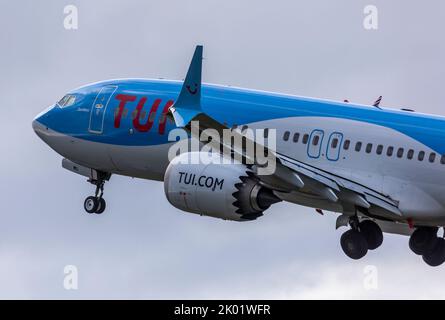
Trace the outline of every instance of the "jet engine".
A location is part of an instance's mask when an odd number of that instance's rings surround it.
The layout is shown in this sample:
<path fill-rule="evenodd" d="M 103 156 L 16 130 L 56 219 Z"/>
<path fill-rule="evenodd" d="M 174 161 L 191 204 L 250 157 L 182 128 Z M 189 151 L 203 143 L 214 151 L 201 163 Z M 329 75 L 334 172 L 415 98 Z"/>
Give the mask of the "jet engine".
<path fill-rule="evenodd" d="M 271 190 L 261 185 L 258 179 L 248 167 L 231 159 L 227 160 L 220 155 L 201 152 L 182 153 L 171 161 L 166 171 L 164 179 L 164 191 L 169 202 L 175 207 L 184 211 L 229 220 L 242 221 L 253 220 L 260 216 L 274 203 L 281 201 Z"/>

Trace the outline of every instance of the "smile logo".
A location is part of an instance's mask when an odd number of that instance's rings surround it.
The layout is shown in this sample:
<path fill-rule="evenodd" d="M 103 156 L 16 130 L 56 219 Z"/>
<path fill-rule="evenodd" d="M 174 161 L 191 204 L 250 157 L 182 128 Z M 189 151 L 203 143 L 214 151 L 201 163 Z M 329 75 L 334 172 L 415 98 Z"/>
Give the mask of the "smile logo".
<path fill-rule="evenodd" d="M 195 95 L 198 91 L 198 84 L 196 83 L 195 82 L 193 90 L 190 85 L 187 85 L 186 87 L 188 91 L 191 95 Z"/>

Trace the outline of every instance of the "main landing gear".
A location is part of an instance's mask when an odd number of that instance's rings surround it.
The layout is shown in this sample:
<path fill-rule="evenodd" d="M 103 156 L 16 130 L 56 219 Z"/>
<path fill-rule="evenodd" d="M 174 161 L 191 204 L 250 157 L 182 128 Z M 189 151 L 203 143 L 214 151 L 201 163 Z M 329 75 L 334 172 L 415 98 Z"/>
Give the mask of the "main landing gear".
<path fill-rule="evenodd" d="M 106 207 L 106 202 L 104 198 L 103 199 L 104 187 L 105 181 L 110 179 L 110 175 L 105 173 L 99 173 L 97 179 L 90 178 L 88 181 L 89 182 L 96 186 L 95 195 L 87 197 L 84 202 L 84 208 L 86 212 L 91 214 L 93 213 L 97 214 L 101 214 L 105 211 Z"/>
<path fill-rule="evenodd" d="M 438 266 L 445 262 L 445 238 L 437 236 L 438 228 L 434 227 L 418 227 L 412 234 L 409 241 L 409 247 L 414 253 L 418 255 L 422 255 L 423 260 L 430 266 Z"/>
<path fill-rule="evenodd" d="M 364 257 L 369 250 L 373 250 L 379 247 L 383 241 L 383 233 L 379 226 L 374 221 L 366 219 L 360 222 L 357 216 L 350 217 L 349 224 L 352 228 L 341 235 L 341 246 L 345 254 L 349 257 L 356 260 Z"/>

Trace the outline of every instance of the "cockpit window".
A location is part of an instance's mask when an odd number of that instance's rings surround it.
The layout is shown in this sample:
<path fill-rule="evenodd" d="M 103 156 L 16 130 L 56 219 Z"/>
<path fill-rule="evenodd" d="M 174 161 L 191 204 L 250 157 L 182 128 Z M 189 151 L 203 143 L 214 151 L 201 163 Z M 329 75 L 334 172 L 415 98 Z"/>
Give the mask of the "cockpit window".
<path fill-rule="evenodd" d="M 58 103 L 59 106 L 63 108 L 66 107 L 68 107 L 74 104 L 76 99 L 77 98 L 73 95 L 65 95 Z"/>

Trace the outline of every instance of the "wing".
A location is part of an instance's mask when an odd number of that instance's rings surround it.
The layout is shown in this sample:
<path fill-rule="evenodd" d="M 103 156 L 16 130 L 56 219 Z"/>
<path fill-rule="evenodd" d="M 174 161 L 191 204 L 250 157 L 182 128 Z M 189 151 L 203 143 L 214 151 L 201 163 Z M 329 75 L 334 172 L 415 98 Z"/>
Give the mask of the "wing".
<path fill-rule="evenodd" d="M 343 213 L 354 214 L 357 207 L 364 215 L 382 217 L 392 220 L 400 220 L 402 214 L 398 207 L 398 203 L 389 196 L 378 192 L 366 186 L 345 178 L 309 165 L 270 150 L 264 144 L 244 135 L 242 131 L 238 129 L 234 130 L 219 122 L 204 112 L 201 107 L 201 94 L 202 46 L 197 46 L 178 98 L 169 111 L 177 126 L 185 128 L 194 136 L 207 141 L 212 147 L 217 148 L 224 154 L 232 156 L 238 156 L 243 162 L 248 164 L 261 182 L 279 195 L 294 193 L 298 196 L 308 197 L 315 203 L 320 200 L 337 205 Z M 240 144 L 227 143 L 222 139 L 215 139 L 215 135 L 206 132 L 208 128 L 213 130 L 222 138 L 224 130 L 230 130 L 233 136 L 244 142 Z M 256 148 L 264 148 L 264 154 L 247 152 L 246 147 L 249 143 Z M 262 170 L 269 161 L 273 161 L 275 165 L 272 172 Z M 199 123 L 198 127 L 194 128 L 193 121 Z"/>

